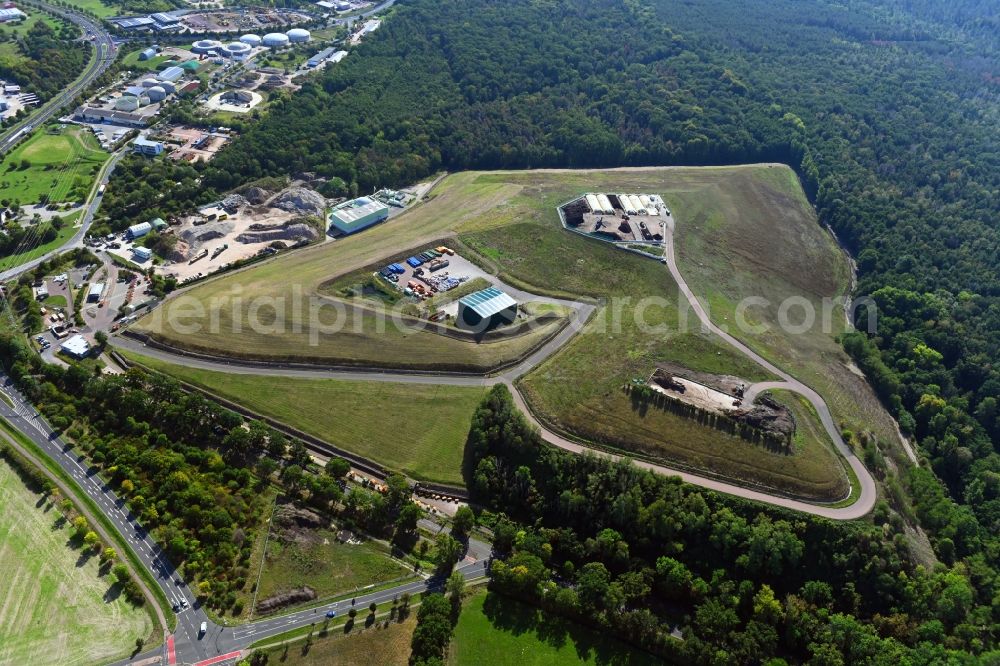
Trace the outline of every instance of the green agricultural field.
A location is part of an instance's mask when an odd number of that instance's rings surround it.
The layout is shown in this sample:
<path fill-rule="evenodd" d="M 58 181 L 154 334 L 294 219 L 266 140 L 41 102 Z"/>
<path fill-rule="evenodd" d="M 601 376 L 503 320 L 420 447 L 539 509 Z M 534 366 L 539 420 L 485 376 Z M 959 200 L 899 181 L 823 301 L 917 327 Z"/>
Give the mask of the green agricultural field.
<path fill-rule="evenodd" d="M 6 461 L 0 457 L 0 575 L 3 591 L 0 595 L 0 664 L 41 664 L 86 666 L 125 657 L 130 653 L 137 638 L 150 639 L 154 624 L 145 610 L 136 609 L 112 590 L 107 577 L 99 575 L 97 557 L 84 557 L 81 550 L 70 545 L 71 530 L 59 517 L 59 513 L 39 495 L 29 490 Z"/>
<path fill-rule="evenodd" d="M 463 485 L 462 466 L 465 444 L 473 415 L 487 389 L 445 386 L 346 381 L 290 377 L 231 374 L 183 367 L 124 351 L 126 356 L 149 367 L 200 387 L 350 451 L 417 479 Z"/>
<path fill-rule="evenodd" d="M 661 660 L 597 631 L 552 615 L 535 608 L 495 593 L 479 592 L 465 601 L 450 644 L 447 662 L 450 666 L 471 666 L 481 664 L 521 666 L 553 666 L 585 664 L 607 666 L 627 666 L 661 664 Z"/>
<path fill-rule="evenodd" d="M 6 156 L 0 164 L 0 190 L 4 199 L 18 202 L 23 205 L 37 203 L 47 196 L 49 203 L 72 202 L 83 202 L 89 194 L 94 182 L 109 154 L 101 150 L 92 135 L 81 127 L 68 126 L 63 129 L 50 126 L 38 131 L 29 139 Z"/>
<path fill-rule="evenodd" d="M 265 559 L 257 595 L 258 601 L 307 585 L 316 591 L 320 600 L 354 592 L 363 587 L 411 576 L 413 572 L 390 558 L 386 546 L 373 542 L 351 545 L 337 542 L 335 530 L 298 530 L 296 539 L 281 542 L 273 533 L 267 544 Z"/>

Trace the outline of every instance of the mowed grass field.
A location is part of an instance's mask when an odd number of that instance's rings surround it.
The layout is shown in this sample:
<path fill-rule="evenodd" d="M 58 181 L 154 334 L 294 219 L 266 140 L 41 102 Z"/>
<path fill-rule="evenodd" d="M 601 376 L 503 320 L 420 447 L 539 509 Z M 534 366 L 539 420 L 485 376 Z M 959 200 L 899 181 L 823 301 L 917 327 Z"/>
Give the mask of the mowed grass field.
<path fill-rule="evenodd" d="M 355 545 L 337 542 L 335 530 L 302 531 L 310 537 L 309 541 L 280 542 L 273 534 L 266 547 L 266 553 L 257 596 L 258 601 L 307 585 L 316 591 L 319 600 L 351 592 L 365 586 L 410 576 L 413 572 L 390 558 L 386 547 L 373 541 Z"/>
<path fill-rule="evenodd" d="M 446 662 L 450 666 L 476 666 L 480 664 L 520 666 L 558 666 L 567 665 L 633 666 L 659 664 L 661 660 L 592 629 L 543 612 L 533 607 L 491 592 L 478 592 L 465 601 L 449 647 L 449 653 Z"/>
<path fill-rule="evenodd" d="M 145 610 L 134 608 L 119 596 L 105 600 L 110 587 L 107 577 L 98 576 L 98 557 L 81 558 L 81 550 L 70 546 L 71 530 L 59 518 L 59 512 L 27 487 L 5 459 L 0 458 L 0 609 L 0 665 L 38 664 L 87 666 L 129 656 L 137 638 L 149 639 L 154 624 Z"/>
<path fill-rule="evenodd" d="M 838 342 L 846 323 L 842 301 L 834 303 L 832 299 L 842 299 L 850 287 L 850 264 L 831 235 L 821 227 L 792 170 L 775 166 L 750 172 L 737 172 L 725 183 L 692 183 L 688 189 L 667 190 L 664 195 L 676 219 L 675 244 L 680 271 L 716 323 L 776 364 L 822 394 L 838 423 L 856 432 L 869 431 L 899 449 L 894 423 Z M 808 303 L 816 320 L 801 333 L 780 325 L 779 310 L 783 303 Z M 767 305 L 750 307 L 746 314 L 749 323 L 768 327 L 765 332 L 756 333 L 733 326 L 737 305 L 748 297 L 766 298 Z M 806 323 L 805 305 L 789 305 L 786 317 L 793 326 Z"/>
<path fill-rule="evenodd" d="M 123 351 L 127 357 L 146 366 L 207 390 L 350 451 L 420 480 L 464 485 L 462 467 L 465 445 L 473 414 L 486 393 L 486 388 L 337 380 L 224 373 L 185 367 Z"/>
<path fill-rule="evenodd" d="M 6 156 L 0 164 L 0 190 L 3 198 L 18 202 L 23 205 L 37 203 L 47 194 L 50 203 L 73 202 L 82 202 L 87 196 L 102 165 L 109 158 L 109 154 L 100 149 L 93 136 L 82 128 L 74 126 L 67 126 L 63 129 L 46 127 L 38 131 L 29 139 Z"/>

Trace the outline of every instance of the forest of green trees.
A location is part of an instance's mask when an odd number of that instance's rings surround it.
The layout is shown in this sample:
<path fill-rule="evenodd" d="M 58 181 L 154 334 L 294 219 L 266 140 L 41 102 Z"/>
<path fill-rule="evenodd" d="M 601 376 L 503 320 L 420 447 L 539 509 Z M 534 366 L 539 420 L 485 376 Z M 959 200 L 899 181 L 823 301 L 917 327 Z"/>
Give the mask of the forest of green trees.
<path fill-rule="evenodd" d="M 71 23 L 58 23 L 56 29 L 44 21 L 38 21 L 20 38 L 0 28 L 0 42 L 12 42 L 16 47 L 17 55 L 0 55 L 0 78 L 14 81 L 23 86 L 26 92 L 35 93 L 43 101 L 63 90 L 83 71 L 92 50 L 89 43 L 76 41 L 80 35 L 80 29 Z"/>
<path fill-rule="evenodd" d="M 913 562 L 899 519 L 878 506 L 871 522 L 836 523 L 804 514 L 771 509 L 761 513 L 759 505 L 695 488 L 624 463 L 571 454 L 546 445 L 518 412 L 505 385 L 496 386 L 476 414 L 469 437 L 470 486 L 474 499 L 493 512 L 494 554 L 491 588 L 616 635 L 675 663 L 692 664 L 955 664 L 996 663 L 997 580 L 989 560 L 996 554 L 997 535 L 980 529 L 966 537 L 977 542 L 971 555 L 931 571 Z M 669 636 L 674 626 L 683 630 L 683 642 Z"/>

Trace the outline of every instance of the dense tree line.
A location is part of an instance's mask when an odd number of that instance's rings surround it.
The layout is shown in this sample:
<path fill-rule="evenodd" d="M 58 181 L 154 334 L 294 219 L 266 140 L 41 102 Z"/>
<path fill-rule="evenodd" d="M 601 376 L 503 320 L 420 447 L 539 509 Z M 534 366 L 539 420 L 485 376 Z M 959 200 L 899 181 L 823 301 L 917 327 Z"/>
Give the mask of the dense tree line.
<path fill-rule="evenodd" d="M 214 609 L 237 611 L 237 593 L 246 587 L 250 552 L 265 511 L 268 480 L 255 475 L 251 466 L 269 451 L 286 455 L 284 438 L 256 421 L 245 428 L 243 418 L 196 394 L 185 394 L 174 381 L 135 370 L 120 376 L 96 376 L 78 364 L 65 368 L 45 363 L 19 338 L 8 334 L 0 337 L 0 355 L 4 368 L 56 429 L 64 430 L 69 440 L 96 465 L 144 526 L 151 529 L 176 566 L 183 564 L 185 573 L 198 582 L 198 592 Z"/>
<path fill-rule="evenodd" d="M 600 628 L 681 664 L 763 664 L 773 657 L 791 663 L 855 664 L 916 663 L 970 663 L 995 659 L 997 618 L 1000 611 L 996 574 L 979 553 L 929 571 L 911 562 L 900 520 L 880 505 L 872 523 L 836 523 L 802 514 L 759 510 L 759 506 L 683 485 L 679 479 L 658 476 L 627 463 L 571 454 L 546 446 L 513 405 L 507 387 L 499 385 L 492 390 L 474 417 L 468 444 L 473 471 L 468 483 L 475 499 L 495 513 L 493 588 Z M 668 637 L 675 625 L 684 632 L 683 642 Z"/>
<path fill-rule="evenodd" d="M 16 81 L 25 88 L 24 92 L 35 93 L 43 101 L 64 90 L 83 70 L 91 54 L 92 48 L 89 42 L 74 41 L 81 35 L 79 29 L 71 23 L 58 23 L 56 29 L 44 21 L 38 21 L 21 37 L 9 34 L 0 29 L 0 41 L 13 41 L 16 45 L 18 55 L 13 57 L 0 57 L 0 78 Z"/>

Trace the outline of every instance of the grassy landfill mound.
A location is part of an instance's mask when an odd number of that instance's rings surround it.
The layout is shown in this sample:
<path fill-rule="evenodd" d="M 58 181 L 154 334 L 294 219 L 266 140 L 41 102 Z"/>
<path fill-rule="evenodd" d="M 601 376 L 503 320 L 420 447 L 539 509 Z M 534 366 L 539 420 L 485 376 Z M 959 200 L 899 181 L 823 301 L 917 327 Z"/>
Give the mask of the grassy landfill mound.
<path fill-rule="evenodd" d="M 84 556 L 83 551 L 70 545 L 71 528 L 42 496 L 28 489 L 6 460 L 0 457 L 0 578 L 3 582 L 3 592 L 0 596 L 0 664 L 19 664 L 88 665 L 126 656 L 138 638 L 148 639 L 154 626 L 147 612 L 133 607 L 110 586 L 108 578 L 99 576 L 97 556 Z"/>
<path fill-rule="evenodd" d="M 662 663 L 657 658 L 635 649 L 620 641 L 522 603 L 497 594 L 484 592 L 477 593 L 465 601 L 450 645 L 447 663 L 451 666 L 471 666 L 475 664 L 487 664 L 521 666 L 552 666 L 581 664 L 631 666 Z"/>
<path fill-rule="evenodd" d="M 334 445 L 402 472 L 416 479 L 461 485 L 463 453 L 472 417 L 487 389 L 446 386 L 231 374 L 180 366 L 129 352 L 121 352 L 127 357 L 148 367 L 212 392 L 327 441 Z"/>
<path fill-rule="evenodd" d="M 363 234 L 289 255 L 247 271 L 222 277 L 186 292 L 210 313 L 224 320 L 232 308 L 225 298 L 249 293 L 288 298 L 296 287 L 303 295 L 395 252 L 452 235 L 465 254 L 506 282 L 535 293 L 561 297 L 587 296 L 605 304 L 577 337 L 518 382 L 535 415 L 554 430 L 601 445 L 632 451 L 700 472 L 821 501 L 838 501 L 847 493 L 847 480 L 837 456 L 818 438 L 805 436 L 792 455 L 777 453 L 660 410 L 635 408 L 621 388 L 634 378 L 646 378 L 658 362 L 671 362 L 699 371 L 735 375 L 749 382 L 776 379 L 720 340 L 701 331 L 663 265 L 561 229 L 554 207 L 586 191 L 650 192 L 662 195 L 677 219 L 676 242 L 682 273 L 692 275 L 692 288 L 712 306 L 713 320 L 728 328 L 735 318 L 728 305 L 747 295 L 761 295 L 777 305 L 787 295 L 802 296 L 814 303 L 843 294 L 849 283 L 849 265 L 831 237 L 818 225 L 791 169 L 775 164 L 732 167 L 463 173 L 446 177 L 433 191 L 429 201 Z M 816 326 L 798 336 L 758 335 L 732 331 L 827 396 L 837 421 L 862 429 L 866 423 L 892 424 L 863 381 L 852 370 L 834 336 L 843 326 L 843 315 L 834 316 L 833 333 Z M 287 332 L 267 337 L 240 333 L 240 349 L 267 349 L 273 357 L 306 359 L 335 354 L 347 338 L 341 337 L 315 348 L 304 343 L 309 332 Z M 172 344 L 231 354 L 232 336 L 221 330 L 184 336 L 161 325 L 176 305 L 168 300 L 158 321 L 147 317 L 139 326 Z M 380 345 L 379 339 L 362 336 L 365 345 Z M 246 306 L 236 316 L 246 317 Z"/>

